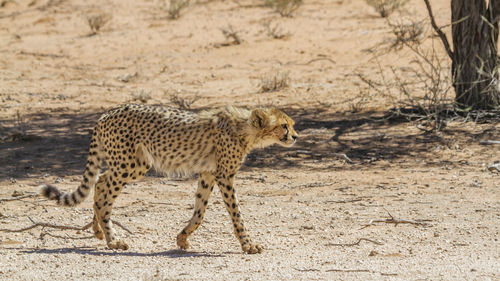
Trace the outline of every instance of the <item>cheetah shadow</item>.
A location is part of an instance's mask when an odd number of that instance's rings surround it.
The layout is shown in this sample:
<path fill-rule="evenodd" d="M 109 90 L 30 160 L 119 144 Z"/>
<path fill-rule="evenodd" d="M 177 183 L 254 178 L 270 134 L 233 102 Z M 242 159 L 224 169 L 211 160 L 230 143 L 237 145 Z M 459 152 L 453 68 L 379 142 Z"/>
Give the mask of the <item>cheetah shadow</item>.
<path fill-rule="evenodd" d="M 193 252 L 176 249 L 158 252 L 145 253 L 143 252 L 119 251 L 103 250 L 87 247 L 75 247 L 71 248 L 42 249 L 32 249 L 20 251 L 25 254 L 77 254 L 81 255 L 102 256 L 115 256 L 138 257 L 159 257 L 180 258 L 203 257 L 225 257 L 229 255 L 239 254 L 235 252 L 227 252 L 216 254 L 209 253 L 205 252 Z"/>

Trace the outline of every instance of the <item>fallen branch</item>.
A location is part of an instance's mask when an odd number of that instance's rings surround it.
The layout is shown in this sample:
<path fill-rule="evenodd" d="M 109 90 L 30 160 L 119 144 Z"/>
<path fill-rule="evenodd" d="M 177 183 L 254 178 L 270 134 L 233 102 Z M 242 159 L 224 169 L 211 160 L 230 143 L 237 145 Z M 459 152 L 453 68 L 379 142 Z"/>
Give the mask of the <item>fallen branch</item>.
<path fill-rule="evenodd" d="M 22 199 L 27 198 L 35 197 L 38 196 L 38 193 L 29 193 L 31 194 L 27 194 L 19 196 L 18 196 L 7 198 L 0 198 L 0 202 L 13 201 Z"/>
<path fill-rule="evenodd" d="M 36 222 L 32 219 L 29 216 L 28 218 L 33 224 L 30 226 L 19 229 L 0 229 L 0 232 L 22 232 L 38 227 L 46 228 L 44 227 L 66 230 L 74 230 L 83 231 L 88 229 L 92 226 L 92 222 L 80 227 L 76 226 L 60 225 L 42 222 Z M 120 223 L 116 221 L 112 220 L 111 219 L 112 222 L 129 233 L 132 234 L 134 233 L 125 227 Z"/>
<path fill-rule="evenodd" d="M 324 202 L 326 203 L 349 203 L 358 202 L 363 200 L 363 198 L 355 198 L 357 199 L 345 200 L 328 200 Z"/>
<path fill-rule="evenodd" d="M 345 159 L 346 161 L 347 162 L 351 164 L 355 163 L 344 153 L 333 153 L 333 155 L 334 155 L 341 158 Z"/>
<path fill-rule="evenodd" d="M 483 145 L 496 144 L 500 144 L 500 141 L 492 140 L 484 140 L 480 141 L 480 144 Z"/>
<path fill-rule="evenodd" d="M 375 272 L 370 270 L 364 269 L 329 269 L 325 271 L 328 272 L 368 272 L 375 273 Z"/>
<path fill-rule="evenodd" d="M 355 246 L 360 244 L 360 242 L 364 240 L 365 241 L 373 243 L 377 245 L 383 245 L 383 243 L 371 239 L 365 238 L 360 238 L 354 243 L 329 243 L 325 245 L 328 246 Z"/>
<path fill-rule="evenodd" d="M 95 237 L 94 235 L 82 237 L 73 237 L 66 234 L 66 236 L 57 235 L 49 233 L 41 233 L 40 238 L 43 238 L 45 236 L 50 236 L 55 238 L 68 239 L 76 240 L 81 239 L 81 240 L 86 239 L 91 239 Z"/>
<path fill-rule="evenodd" d="M 398 219 L 394 218 L 391 213 L 386 210 L 385 210 L 391 218 L 383 219 L 372 219 L 368 222 L 369 223 L 365 225 L 360 229 L 363 229 L 374 225 L 374 223 L 391 223 L 395 225 L 396 226 L 399 224 L 411 224 L 425 227 L 430 225 L 425 221 L 432 221 L 430 220 L 414 220 Z"/>
<path fill-rule="evenodd" d="M 336 64 L 336 62 L 330 58 L 326 57 L 321 57 L 323 58 L 316 58 L 312 59 L 307 62 L 303 63 L 289 62 L 285 64 L 288 65 L 308 65 L 312 63 L 313 62 L 324 60 L 331 62 L 332 64 Z"/>

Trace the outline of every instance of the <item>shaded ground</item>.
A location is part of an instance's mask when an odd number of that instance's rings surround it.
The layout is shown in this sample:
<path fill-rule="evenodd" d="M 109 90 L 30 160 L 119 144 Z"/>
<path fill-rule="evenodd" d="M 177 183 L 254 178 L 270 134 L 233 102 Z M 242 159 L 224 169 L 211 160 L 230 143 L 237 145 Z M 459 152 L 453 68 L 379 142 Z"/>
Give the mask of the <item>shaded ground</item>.
<path fill-rule="evenodd" d="M 93 123 L 106 109 L 128 102 L 176 106 L 189 104 L 194 111 L 223 105 L 256 106 L 273 105 L 282 108 L 296 120 L 299 140 L 293 149 L 274 147 L 252 152 L 235 181 L 248 231 L 266 250 L 260 255 L 242 255 L 218 191 L 214 191 L 204 223 L 190 239 L 191 249 L 182 252 L 176 248 L 175 237 L 191 217 L 196 179 L 167 179 L 152 172 L 143 181 L 130 184 L 117 201 L 113 217 L 134 233 L 116 229 L 132 247 L 129 251 L 109 251 L 104 242 L 91 238 L 91 232 L 38 228 L 18 233 L 0 232 L 0 280 L 179 280 L 378 280 L 496 280 L 500 278 L 500 209 L 499 174 L 486 168 L 500 159 L 499 145 L 481 145 L 480 140 L 500 140 L 499 123 L 450 122 L 442 133 L 425 133 L 406 120 L 384 120 L 384 111 L 392 105 L 386 97 L 371 96 L 369 102 L 354 111 L 360 92 L 354 73 L 370 76 L 380 66 L 406 67 L 412 60 L 411 54 L 403 49 L 375 62 L 368 49 L 389 39 L 391 35 L 384 20 L 362 1 L 307 1 L 292 18 L 283 18 L 255 1 L 196 1 L 178 20 L 169 21 L 159 1 L 5 1 L 0 7 L 0 57 L 0 229 L 17 229 L 31 225 L 30 220 L 81 226 L 91 221 L 92 213 L 90 197 L 78 208 L 61 208 L 37 197 L 5 202 L 1 199 L 33 192 L 40 183 L 52 183 L 64 190 L 74 190 L 81 179 Z M 273 76 L 277 71 L 290 73 L 291 87 L 268 93 L 258 92 L 263 78 Z M 109 13 L 113 17 L 96 35 L 90 36 L 86 18 L 95 13 Z M 245 41 L 240 45 L 223 46 L 226 41 L 220 30 L 231 24 Z M 285 40 L 276 40 L 267 35 L 265 25 L 269 20 L 292 34 Z M 443 24 L 449 20 L 448 1 L 433 1 L 438 23 Z M 392 19 L 411 14 L 417 17 L 425 17 L 423 1 L 411 0 L 405 15 L 395 14 Z M 376 222 L 368 227 L 370 220 L 388 220 L 392 214 L 397 219 L 425 222 L 423 225 Z"/>

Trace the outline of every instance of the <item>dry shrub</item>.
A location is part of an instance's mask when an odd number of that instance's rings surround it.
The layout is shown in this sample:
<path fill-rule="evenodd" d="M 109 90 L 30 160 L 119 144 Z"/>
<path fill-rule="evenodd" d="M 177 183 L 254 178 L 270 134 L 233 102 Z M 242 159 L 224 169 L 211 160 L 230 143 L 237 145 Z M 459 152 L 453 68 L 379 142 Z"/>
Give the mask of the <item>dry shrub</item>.
<path fill-rule="evenodd" d="M 365 0 L 365 1 L 368 5 L 373 7 L 379 13 L 381 17 L 387 17 L 395 11 L 402 8 L 405 4 L 406 5 L 409 0 Z"/>
<path fill-rule="evenodd" d="M 236 31 L 233 27 L 232 25 L 229 25 L 225 28 L 221 28 L 221 31 L 226 38 L 226 40 L 229 40 L 230 42 L 226 44 L 231 45 L 238 45 L 242 43 L 244 41 L 240 38 L 239 33 L 239 31 Z"/>
<path fill-rule="evenodd" d="M 190 3 L 190 0 L 170 0 L 169 2 L 168 15 L 169 19 L 177 19 L 180 17 L 181 13 L 181 11 L 188 7 Z"/>
<path fill-rule="evenodd" d="M 291 33 L 290 32 L 286 32 L 282 29 L 278 23 L 277 23 L 273 25 L 272 24 L 270 21 L 264 23 L 264 27 L 266 28 L 267 34 L 268 36 L 273 38 L 276 39 L 285 39 L 290 37 L 291 35 Z"/>
<path fill-rule="evenodd" d="M 141 90 L 137 92 L 132 94 L 132 100 L 135 101 L 139 101 L 142 103 L 146 103 L 152 98 L 151 91 L 149 91 Z"/>
<path fill-rule="evenodd" d="M 273 74 L 262 77 L 259 84 L 260 92 L 274 92 L 289 87 L 291 81 L 288 72 L 282 72 L 278 71 Z"/>
<path fill-rule="evenodd" d="M 91 34 L 89 35 L 94 35 L 98 33 L 105 24 L 111 20 L 112 16 L 110 14 L 99 12 L 101 13 L 91 14 L 87 16 L 87 22 L 91 30 Z"/>
<path fill-rule="evenodd" d="M 396 38 L 392 44 L 391 48 L 400 49 L 406 45 L 419 45 L 424 37 L 424 21 L 411 21 L 408 23 L 393 23 L 387 22 L 391 28 L 392 32 Z"/>
<path fill-rule="evenodd" d="M 434 48 L 433 44 L 431 51 L 425 51 L 419 46 L 408 46 L 416 56 L 409 66 L 397 68 L 393 67 L 389 67 L 390 73 L 385 73 L 379 63 L 378 74 L 379 79 L 374 80 L 361 74 L 356 74 L 364 84 L 377 95 L 391 99 L 395 105 L 390 111 L 390 117 L 403 117 L 411 121 L 417 121 L 417 128 L 427 131 L 438 131 L 444 128 L 449 117 L 454 111 L 452 92 L 452 80 L 448 64 L 438 52 Z"/>
<path fill-rule="evenodd" d="M 179 90 L 175 91 L 171 90 L 163 90 L 164 94 L 169 96 L 170 102 L 179 108 L 182 109 L 186 110 L 187 109 L 191 109 L 192 105 L 201 98 L 197 95 L 196 95 L 192 97 L 184 97 L 180 95 L 181 91 Z"/>
<path fill-rule="evenodd" d="M 294 12 L 302 5 L 303 1 L 301 0 L 265 0 L 264 5 L 271 7 L 282 16 L 285 17 L 291 17 Z"/>

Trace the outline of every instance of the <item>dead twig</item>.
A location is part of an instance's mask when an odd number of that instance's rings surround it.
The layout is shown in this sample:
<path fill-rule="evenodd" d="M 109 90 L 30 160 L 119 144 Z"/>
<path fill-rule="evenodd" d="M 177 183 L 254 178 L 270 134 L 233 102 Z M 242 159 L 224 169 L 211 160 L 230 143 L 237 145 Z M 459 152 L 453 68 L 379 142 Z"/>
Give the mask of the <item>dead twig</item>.
<path fill-rule="evenodd" d="M 316 58 L 312 59 L 307 62 L 303 63 L 291 62 L 286 63 L 285 65 L 308 65 L 312 63 L 313 62 L 324 60 L 331 62 L 332 64 L 336 64 L 336 63 L 333 59 L 326 57 L 322 57 L 320 58 Z"/>
<path fill-rule="evenodd" d="M 412 220 L 400 219 L 394 218 L 394 216 L 388 211 L 384 209 L 388 214 L 391 218 L 383 219 L 372 219 L 368 222 L 369 223 L 365 225 L 360 229 L 363 229 L 374 225 L 374 223 L 391 223 L 395 225 L 396 226 L 399 224 L 411 224 L 419 226 L 423 226 L 425 227 L 430 225 L 427 223 L 425 223 L 431 220 Z"/>
<path fill-rule="evenodd" d="M 94 235 L 81 237 L 73 237 L 66 234 L 66 236 L 57 235 L 49 233 L 42 233 L 40 236 L 40 238 L 43 238 L 45 236 L 50 236 L 56 238 L 67 239 L 78 240 L 91 239 L 95 237 Z"/>
<path fill-rule="evenodd" d="M 370 272 L 374 273 L 375 272 L 370 270 L 364 269 L 329 269 L 325 271 L 328 272 Z"/>
<path fill-rule="evenodd" d="M 498 144 L 500 144 L 500 141 L 492 140 L 484 140 L 480 141 L 480 144 L 483 145 Z"/>
<path fill-rule="evenodd" d="M 72 230 L 83 231 L 88 229 L 92 226 L 92 222 L 80 227 L 76 226 L 60 225 L 43 222 L 35 222 L 32 218 L 28 217 L 28 218 L 32 223 L 32 225 L 19 229 L 0 229 L 0 232 L 23 232 L 37 227 L 48 228 L 52 228 L 64 230 Z M 134 233 L 128 229 L 118 222 L 113 220 L 111 220 L 113 223 L 126 231 L 130 234 Z"/>
<path fill-rule="evenodd" d="M 383 245 L 383 243 L 371 239 L 365 238 L 360 238 L 354 243 L 329 243 L 324 246 L 355 246 L 360 244 L 360 242 L 364 240 L 365 241 L 373 243 L 377 245 Z"/>
<path fill-rule="evenodd" d="M 344 153 L 335 153 L 332 155 L 334 155 L 341 158 L 345 159 L 346 161 L 347 162 L 351 164 L 355 163 Z"/>
<path fill-rule="evenodd" d="M 0 202 L 13 201 L 22 199 L 27 198 L 35 197 L 38 196 L 38 193 L 29 193 L 31 194 L 20 195 L 22 196 L 17 196 L 9 198 L 0 198 Z"/>

